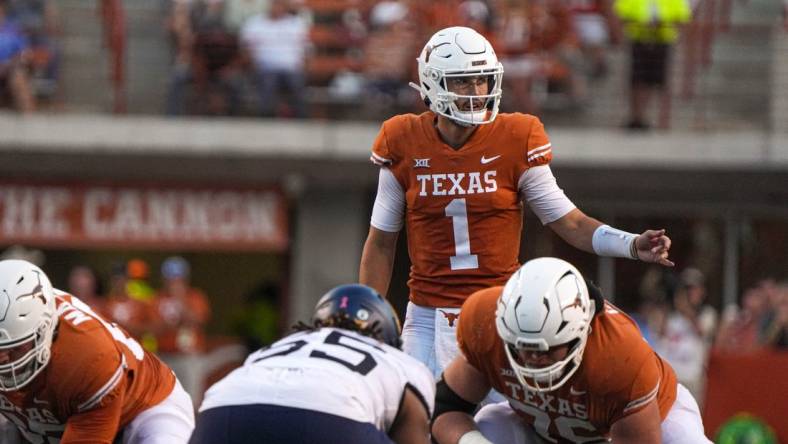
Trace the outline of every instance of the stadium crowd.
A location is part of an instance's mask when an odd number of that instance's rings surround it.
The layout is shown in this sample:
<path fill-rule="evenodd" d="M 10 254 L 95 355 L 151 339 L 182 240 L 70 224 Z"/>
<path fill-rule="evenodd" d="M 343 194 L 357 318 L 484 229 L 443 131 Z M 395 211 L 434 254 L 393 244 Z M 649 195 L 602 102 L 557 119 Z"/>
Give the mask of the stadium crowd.
<path fill-rule="evenodd" d="M 417 76 L 412 63 L 422 43 L 434 30 L 451 25 L 471 26 L 493 42 L 506 69 L 504 108 L 538 114 L 545 104 L 567 110 L 582 110 L 589 99 L 589 88 L 594 88 L 610 71 L 607 51 L 629 40 L 632 48 L 630 115 L 623 125 L 632 129 L 648 129 L 648 105 L 653 92 L 665 89 L 670 48 L 677 38 L 679 28 L 691 18 L 688 0 L 666 0 L 659 14 L 643 15 L 644 0 L 543 0 L 526 2 L 502 0 L 444 0 L 429 2 L 402 0 L 370 0 L 342 3 L 339 8 L 331 2 L 294 0 L 168 0 L 166 26 L 173 63 L 162 110 L 166 115 L 237 115 L 275 117 L 343 117 L 345 110 L 361 107 L 368 118 L 378 118 L 402 112 L 423 109 L 406 84 Z M 56 106 L 59 83 L 60 47 L 57 12 L 54 0 L 26 1 L 3 0 L 0 4 L 0 20 L 4 37 L 0 42 L 0 77 L 13 106 L 21 112 L 32 112 L 42 100 Z"/>

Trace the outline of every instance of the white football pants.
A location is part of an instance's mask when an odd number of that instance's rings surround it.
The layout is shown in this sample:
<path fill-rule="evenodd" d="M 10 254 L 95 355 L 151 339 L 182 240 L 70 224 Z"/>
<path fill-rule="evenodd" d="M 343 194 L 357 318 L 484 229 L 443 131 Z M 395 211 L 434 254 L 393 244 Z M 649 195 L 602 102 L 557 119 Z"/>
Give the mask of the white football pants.
<path fill-rule="evenodd" d="M 124 428 L 121 444 L 187 444 L 195 426 L 194 408 L 190 397 L 176 378 L 176 383 L 170 395 L 157 405 L 145 410 L 140 413 Z"/>
<path fill-rule="evenodd" d="M 493 443 L 500 444 L 547 444 L 547 441 L 539 437 L 531 426 L 527 426 L 507 402 L 486 405 L 476 414 L 475 419 L 482 434 Z M 697 403 L 689 391 L 683 385 L 678 384 L 676 401 L 661 424 L 662 444 L 713 444 L 706 438 Z"/>

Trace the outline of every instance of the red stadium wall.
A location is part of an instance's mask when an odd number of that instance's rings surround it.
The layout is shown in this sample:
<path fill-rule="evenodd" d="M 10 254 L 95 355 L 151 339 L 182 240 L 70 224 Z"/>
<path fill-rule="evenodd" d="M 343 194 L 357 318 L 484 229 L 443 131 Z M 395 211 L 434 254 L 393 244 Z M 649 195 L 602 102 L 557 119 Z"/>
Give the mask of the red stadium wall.
<path fill-rule="evenodd" d="M 780 443 L 788 443 L 788 372 L 788 352 L 761 351 L 757 353 L 733 355 L 713 352 L 710 357 L 707 374 L 707 385 L 704 414 L 704 423 L 707 435 L 713 437 L 720 426 L 732 416 L 740 412 L 748 412 L 766 421 L 774 429 Z"/>

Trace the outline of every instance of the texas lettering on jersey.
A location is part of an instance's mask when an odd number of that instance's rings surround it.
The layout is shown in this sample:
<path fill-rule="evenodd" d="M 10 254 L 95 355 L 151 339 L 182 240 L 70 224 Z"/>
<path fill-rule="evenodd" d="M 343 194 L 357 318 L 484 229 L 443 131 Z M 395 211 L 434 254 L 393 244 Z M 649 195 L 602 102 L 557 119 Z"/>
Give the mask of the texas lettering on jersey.
<path fill-rule="evenodd" d="M 371 159 L 374 163 L 390 169 L 404 193 L 407 206 L 405 218 L 412 265 L 409 284 L 411 300 L 418 305 L 432 307 L 460 307 L 467 296 L 480 289 L 501 284 L 517 269 L 522 223 L 522 197 L 519 193 L 519 181 L 524 172 L 534 166 L 549 164 L 552 158 L 551 144 L 538 117 L 522 114 L 499 114 L 493 123 L 479 126 L 465 145 L 455 151 L 441 140 L 434 125 L 435 116 L 431 111 L 418 115 L 399 115 L 384 123 L 373 145 Z"/>
<path fill-rule="evenodd" d="M 482 173 L 480 172 L 460 173 L 430 174 L 420 174 L 415 177 L 420 183 L 419 197 L 430 196 L 447 196 L 492 193 L 498 190 L 498 186 L 495 179 L 497 172 L 493 170 Z"/>
<path fill-rule="evenodd" d="M 638 411 L 653 401 L 657 402 L 661 417 L 666 417 L 676 398 L 677 382 L 673 369 L 653 351 L 643 339 L 634 321 L 609 303 L 592 319 L 591 330 L 580 367 L 565 384 L 553 391 L 541 393 L 530 390 L 520 384 L 510 366 L 502 341 L 497 334 L 495 326 L 496 303 L 503 288 L 494 287 L 474 293 L 463 306 L 457 332 L 458 343 L 467 360 L 484 375 L 488 383 L 506 397 L 514 411 L 539 434 L 551 442 L 588 442 L 607 439 L 611 425 L 620 419 Z"/>

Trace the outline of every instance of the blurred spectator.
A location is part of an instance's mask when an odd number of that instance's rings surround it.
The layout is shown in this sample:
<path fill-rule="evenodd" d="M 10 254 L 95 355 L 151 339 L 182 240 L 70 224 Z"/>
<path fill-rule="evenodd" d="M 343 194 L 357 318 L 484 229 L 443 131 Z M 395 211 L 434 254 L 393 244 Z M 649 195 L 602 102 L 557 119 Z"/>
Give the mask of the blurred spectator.
<path fill-rule="evenodd" d="M 126 285 L 126 292 L 131 298 L 148 303 L 155 297 L 155 291 L 148 282 L 149 276 L 149 266 L 143 259 L 131 259 L 126 265 L 126 274 L 127 278 Z"/>
<path fill-rule="evenodd" d="M 151 312 L 149 304 L 141 300 L 130 297 L 128 290 L 127 264 L 121 262 L 113 265 L 110 276 L 108 293 L 105 304 L 105 313 L 111 321 L 115 322 L 129 332 L 132 336 L 140 341 L 145 349 L 152 352 L 157 352 L 156 340 L 150 332 L 151 320 Z"/>
<path fill-rule="evenodd" d="M 250 18 L 261 13 L 267 13 L 269 6 L 271 0 L 225 0 L 224 11 L 224 24 L 227 30 L 235 34 L 239 33 L 244 23 Z"/>
<path fill-rule="evenodd" d="M 615 0 L 614 7 L 615 13 L 624 23 L 625 34 L 631 42 L 630 79 L 630 113 L 626 128 L 634 130 L 644 130 L 650 127 L 646 120 L 646 110 L 653 91 L 665 92 L 671 50 L 679 35 L 679 26 L 689 21 L 691 14 L 689 0 Z"/>
<path fill-rule="evenodd" d="M 761 348 L 763 339 L 763 331 L 768 321 L 769 309 L 767 293 L 763 287 L 763 283 L 758 284 L 746 290 L 742 298 L 741 307 L 731 306 L 725 308 L 715 344 L 718 349 L 736 353 L 744 353 L 753 351 Z"/>
<path fill-rule="evenodd" d="M 60 58 L 61 51 L 58 45 L 59 21 L 55 0 L 7 0 L 9 17 L 18 24 L 30 42 L 31 50 L 30 66 L 32 70 L 32 77 L 33 89 L 38 96 L 52 96 L 56 91 L 59 72 Z"/>
<path fill-rule="evenodd" d="M 606 51 L 609 43 L 617 44 L 621 39 L 618 21 L 612 11 L 612 0 L 567 0 L 572 17 L 574 26 L 581 48 L 590 67 L 591 76 L 597 78 L 605 76 L 608 70 L 606 58 Z"/>
<path fill-rule="evenodd" d="M 176 0 L 173 10 L 172 27 L 173 33 L 179 53 L 174 64 L 167 100 L 167 115 L 179 115 L 184 113 L 187 86 L 193 83 L 197 98 L 200 102 L 200 109 L 212 114 L 225 114 L 236 115 L 239 111 L 242 82 L 240 74 L 240 52 L 237 37 L 225 25 L 223 0 L 201 0 L 185 4 L 184 0 Z"/>
<path fill-rule="evenodd" d="M 7 5 L 5 1 L 0 1 L 0 84 L 4 91 L 11 95 L 15 108 L 22 113 L 29 113 L 35 111 L 35 101 L 31 84 L 31 80 L 27 68 L 31 55 L 29 42 L 20 28 L 7 17 Z"/>
<path fill-rule="evenodd" d="M 499 57 L 505 68 L 504 82 L 507 93 L 501 99 L 507 104 L 507 108 L 513 111 L 530 112 L 536 112 L 537 106 L 531 94 L 533 80 L 539 72 L 539 58 L 532 45 L 529 9 L 527 3 L 516 0 L 503 1 L 501 14 L 502 20 L 499 30 L 500 53 Z"/>
<path fill-rule="evenodd" d="M 674 295 L 674 305 L 676 313 L 681 315 L 691 322 L 693 326 L 698 333 L 707 344 L 711 344 L 718 325 L 718 318 L 716 310 L 712 307 L 705 303 L 707 298 L 704 274 L 698 268 L 687 268 L 679 275 L 679 285 Z"/>
<path fill-rule="evenodd" d="M 384 1 L 373 7 L 370 13 L 371 28 L 364 47 L 364 74 L 366 81 L 365 105 L 371 115 L 387 114 L 394 115 L 399 107 L 412 103 L 413 94 L 407 86 L 407 82 L 410 77 L 414 59 L 418 56 L 418 44 L 414 24 L 410 17 L 407 5 L 398 1 Z"/>
<path fill-rule="evenodd" d="M 772 281 L 768 281 L 764 284 L 767 286 L 766 290 L 769 307 L 767 318 L 763 331 L 762 341 L 764 345 L 783 350 L 788 349 L 788 281 L 778 284 Z"/>
<path fill-rule="evenodd" d="M 175 372 L 187 392 L 193 396 L 196 403 L 202 397 L 202 369 L 200 369 L 202 355 L 206 350 L 205 326 L 211 315 L 209 303 L 206 296 L 200 290 L 190 286 L 190 265 L 184 258 L 175 256 L 165 259 L 161 267 L 162 287 L 153 304 L 155 327 L 160 356 Z"/>
<path fill-rule="evenodd" d="M 88 266 L 80 265 L 72 268 L 69 274 L 68 281 L 68 293 L 76 297 L 84 302 L 88 305 L 97 313 L 101 315 L 106 315 L 105 308 L 106 301 L 101 291 L 99 281 L 93 269 Z"/>
<path fill-rule="evenodd" d="M 668 316 L 655 348 L 675 369 L 679 382 L 683 384 L 699 399 L 703 399 L 703 391 L 705 380 L 705 368 L 712 337 L 716 328 L 716 311 L 704 303 L 706 295 L 705 278 L 702 272 L 695 268 L 687 268 L 680 274 L 678 284 L 673 299 L 673 310 Z"/>
<path fill-rule="evenodd" d="M 586 88 L 581 67 L 582 57 L 572 25 L 569 11 L 560 0 L 538 0 L 527 2 L 511 0 L 504 3 L 506 10 L 502 15 L 503 21 L 499 30 L 500 40 L 503 44 L 503 63 L 506 69 L 504 80 L 510 107 L 519 111 L 535 113 L 546 99 L 548 92 L 560 92 L 565 94 L 571 104 L 578 104 L 586 97 Z"/>
<path fill-rule="evenodd" d="M 161 273 L 163 280 L 163 285 L 153 303 L 154 311 L 158 321 L 157 334 L 159 351 L 163 353 L 199 353 L 205 350 L 205 336 L 204 327 L 210 317 L 210 307 L 206 296 L 200 290 L 190 286 L 190 266 L 185 259 L 176 256 L 167 258 L 161 266 Z"/>
<path fill-rule="evenodd" d="M 268 12 L 250 18 L 243 26 L 240 33 L 242 45 L 252 63 L 258 86 L 260 114 L 266 117 L 276 116 L 280 104 L 280 97 L 286 89 L 290 98 L 289 113 L 296 117 L 306 117 L 305 92 L 305 57 L 309 44 L 310 23 L 300 14 L 293 10 L 289 0 L 272 0 Z"/>

